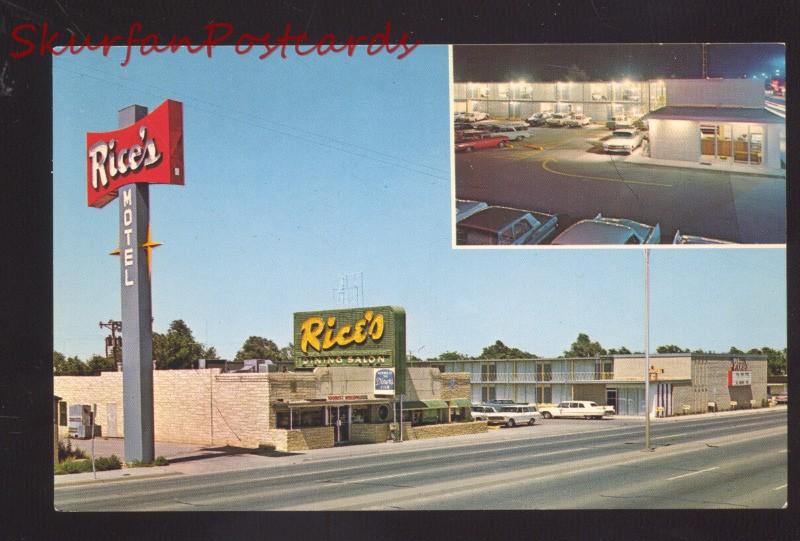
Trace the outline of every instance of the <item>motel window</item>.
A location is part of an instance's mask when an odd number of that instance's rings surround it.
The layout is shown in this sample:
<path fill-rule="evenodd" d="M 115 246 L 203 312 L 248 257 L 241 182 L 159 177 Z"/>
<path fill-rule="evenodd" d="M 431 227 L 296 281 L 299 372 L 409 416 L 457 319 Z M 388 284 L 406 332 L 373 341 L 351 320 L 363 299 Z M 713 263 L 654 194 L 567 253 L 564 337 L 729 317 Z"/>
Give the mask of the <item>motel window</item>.
<path fill-rule="evenodd" d="M 603 83 L 601 84 L 590 84 L 590 92 L 592 101 L 609 101 L 610 91 L 608 84 Z"/>
<path fill-rule="evenodd" d="M 67 403 L 64 401 L 60 401 L 58 405 L 58 426 L 67 426 Z"/>
<path fill-rule="evenodd" d="M 486 402 L 491 401 L 496 399 L 496 392 L 494 386 L 483 386 L 481 390 L 481 396 L 482 402 Z"/>
<path fill-rule="evenodd" d="M 541 404 L 542 403 L 552 403 L 552 389 L 550 385 L 544 386 L 536 386 L 536 402 Z"/>
<path fill-rule="evenodd" d="M 640 101 L 640 90 L 638 84 L 631 84 L 622 87 L 622 95 L 621 97 L 622 101 Z"/>
<path fill-rule="evenodd" d="M 510 98 L 511 96 L 510 90 L 508 85 L 498 85 L 498 95 L 502 98 Z"/>
<path fill-rule="evenodd" d="M 549 362 L 547 363 L 537 363 L 536 367 L 537 375 L 537 381 L 552 381 L 552 366 Z"/>

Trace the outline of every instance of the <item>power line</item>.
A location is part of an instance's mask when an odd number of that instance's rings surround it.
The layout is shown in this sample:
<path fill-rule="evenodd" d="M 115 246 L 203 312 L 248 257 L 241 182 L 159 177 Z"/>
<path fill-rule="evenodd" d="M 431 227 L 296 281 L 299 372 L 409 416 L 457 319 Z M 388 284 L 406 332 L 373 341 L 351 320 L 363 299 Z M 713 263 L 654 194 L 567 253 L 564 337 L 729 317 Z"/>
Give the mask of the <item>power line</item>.
<path fill-rule="evenodd" d="M 330 136 L 317 133 L 263 117 L 252 113 L 233 110 L 229 108 L 201 98 L 184 94 L 184 101 L 202 103 L 218 109 L 230 117 L 232 113 L 248 118 L 254 118 L 266 124 L 272 124 L 287 129 L 321 139 L 324 141 L 313 140 L 265 126 L 264 129 L 271 129 L 283 134 L 300 138 L 309 142 L 352 154 L 354 153 L 346 148 L 340 148 L 327 143 L 333 142 L 341 146 L 352 147 L 373 154 L 413 166 L 413 169 L 402 165 L 398 166 L 436 178 L 450 180 L 443 176 L 434 175 L 414 168 L 420 167 L 436 173 L 446 174 L 447 171 L 391 154 Z M 143 84 L 164 93 L 169 93 L 174 91 L 143 81 L 136 81 L 89 66 L 79 66 L 83 69 L 88 69 L 109 77 L 113 77 L 132 84 L 130 87 L 116 81 L 100 80 L 107 82 L 112 82 L 126 88 L 139 90 Z M 53 63 L 54 67 L 74 74 L 97 78 L 89 74 L 68 69 Z M 359 154 L 353 154 L 361 157 L 376 160 L 376 158 Z M 384 161 L 380 163 L 388 163 Z M 214 114 L 213 112 L 205 111 Z"/>

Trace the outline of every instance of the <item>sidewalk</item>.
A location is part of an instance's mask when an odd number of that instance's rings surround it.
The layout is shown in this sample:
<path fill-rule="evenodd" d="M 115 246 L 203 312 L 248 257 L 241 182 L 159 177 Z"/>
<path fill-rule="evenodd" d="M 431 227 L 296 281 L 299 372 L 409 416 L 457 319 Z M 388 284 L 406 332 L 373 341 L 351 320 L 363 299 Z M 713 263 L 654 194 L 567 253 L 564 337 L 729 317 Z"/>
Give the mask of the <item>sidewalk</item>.
<path fill-rule="evenodd" d="M 635 152 L 621 159 L 621 161 L 632 164 L 661 166 L 686 169 L 697 169 L 706 171 L 756 176 L 775 177 L 786 178 L 786 169 L 772 169 L 733 163 L 715 166 L 686 161 L 659 159 L 643 156 L 641 150 Z"/>
<path fill-rule="evenodd" d="M 247 449 L 228 447 L 210 447 L 198 445 L 160 442 L 155 443 L 155 456 L 162 455 L 170 461 L 169 466 L 134 468 L 98 472 L 96 481 L 91 472 L 85 473 L 54 476 L 54 483 L 56 487 L 185 475 L 193 475 L 247 470 L 257 468 L 282 468 L 293 465 L 311 462 L 324 462 L 365 455 L 389 455 L 416 450 L 420 451 L 464 444 L 484 444 L 499 441 L 550 437 L 629 429 L 644 423 L 644 416 L 621 416 L 611 418 L 606 421 L 582 422 L 578 419 L 573 425 L 553 424 L 543 421 L 529 428 L 490 430 L 485 433 L 461 435 L 452 437 L 358 445 L 352 445 L 290 453 L 277 452 L 265 449 Z M 700 421 L 718 417 L 758 415 L 775 411 L 787 410 L 785 405 L 775 407 L 680 416 L 652 419 L 653 425 L 681 421 Z M 95 439 L 95 452 L 96 456 L 123 455 L 123 439 Z M 73 439 L 73 445 L 89 452 L 91 441 Z"/>

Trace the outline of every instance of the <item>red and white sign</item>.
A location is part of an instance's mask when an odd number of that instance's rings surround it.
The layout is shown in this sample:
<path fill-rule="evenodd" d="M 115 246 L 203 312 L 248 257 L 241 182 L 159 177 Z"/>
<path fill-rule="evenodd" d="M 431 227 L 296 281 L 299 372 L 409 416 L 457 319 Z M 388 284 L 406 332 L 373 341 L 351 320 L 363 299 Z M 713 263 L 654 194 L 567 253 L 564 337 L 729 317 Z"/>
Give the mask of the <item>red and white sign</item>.
<path fill-rule="evenodd" d="M 737 386 L 748 386 L 752 384 L 752 371 L 742 371 L 728 370 L 728 387 Z"/>
<path fill-rule="evenodd" d="M 152 112 L 134 124 L 116 131 L 97 133 L 87 132 L 87 187 L 88 203 L 90 207 L 101 208 L 117 197 L 118 189 L 125 185 L 136 183 L 184 185 L 183 126 L 182 103 L 167 99 Z"/>

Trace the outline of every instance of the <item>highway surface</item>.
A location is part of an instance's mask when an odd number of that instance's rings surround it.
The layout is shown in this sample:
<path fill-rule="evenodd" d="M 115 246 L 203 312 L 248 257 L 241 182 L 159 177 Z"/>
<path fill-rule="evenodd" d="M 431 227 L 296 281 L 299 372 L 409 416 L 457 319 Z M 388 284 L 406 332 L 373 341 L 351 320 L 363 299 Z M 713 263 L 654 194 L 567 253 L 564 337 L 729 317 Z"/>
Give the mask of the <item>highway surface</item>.
<path fill-rule="evenodd" d="M 642 422 L 562 420 L 547 420 L 536 426 L 493 431 L 497 438 L 443 438 L 424 448 L 392 444 L 353 446 L 349 455 L 327 458 L 321 453 L 293 464 L 230 472 L 55 487 L 55 506 L 62 511 L 344 510 L 414 509 L 418 510 L 684 508 L 781 508 L 787 500 L 787 419 L 785 410 L 749 415 L 733 415 L 700 420 L 688 418 L 666 423 L 653 423 L 652 452 L 644 451 Z M 572 423 L 572 433 L 545 435 L 542 431 L 548 423 Z"/>

